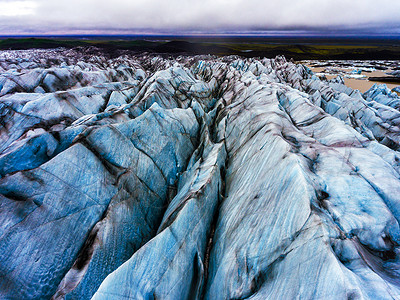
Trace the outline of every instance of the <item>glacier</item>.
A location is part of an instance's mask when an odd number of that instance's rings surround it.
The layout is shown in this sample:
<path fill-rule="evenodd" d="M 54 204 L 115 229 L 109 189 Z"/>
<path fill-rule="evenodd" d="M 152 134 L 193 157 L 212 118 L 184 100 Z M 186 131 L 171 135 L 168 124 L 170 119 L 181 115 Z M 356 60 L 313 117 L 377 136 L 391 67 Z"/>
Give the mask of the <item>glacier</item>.
<path fill-rule="evenodd" d="M 0 60 L 0 299 L 374 299 L 400 299 L 400 97 L 384 85 L 375 85 L 364 94 L 345 86 L 342 76 L 329 80 L 317 77 L 308 67 L 279 56 L 274 59 L 261 58 L 219 57 L 207 55 L 173 57 L 124 53 L 114 58 L 87 48 L 48 50 L 1 51 Z"/>

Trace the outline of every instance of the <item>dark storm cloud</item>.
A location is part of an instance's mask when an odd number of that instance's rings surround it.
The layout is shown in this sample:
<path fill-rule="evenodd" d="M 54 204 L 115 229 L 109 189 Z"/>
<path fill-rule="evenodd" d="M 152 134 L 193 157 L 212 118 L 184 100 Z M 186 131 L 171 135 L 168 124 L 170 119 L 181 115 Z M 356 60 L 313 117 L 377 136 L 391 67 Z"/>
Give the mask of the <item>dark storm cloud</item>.
<path fill-rule="evenodd" d="M 367 0 L 338 0 L 334 1 L 318 0 L 218 0 L 135 0 L 131 1 L 121 0 L 106 1 L 84 0 L 34 0 L 8 1 L 0 0 L 0 33 L 4 34 L 33 33 L 108 33 L 127 33 L 139 30 L 156 31 L 182 31 L 255 30 L 298 29 L 302 28 L 318 30 L 336 29 L 353 30 L 373 28 L 385 28 L 386 31 L 393 27 L 395 31 L 400 27 L 400 1 L 386 0 L 377 1 Z"/>

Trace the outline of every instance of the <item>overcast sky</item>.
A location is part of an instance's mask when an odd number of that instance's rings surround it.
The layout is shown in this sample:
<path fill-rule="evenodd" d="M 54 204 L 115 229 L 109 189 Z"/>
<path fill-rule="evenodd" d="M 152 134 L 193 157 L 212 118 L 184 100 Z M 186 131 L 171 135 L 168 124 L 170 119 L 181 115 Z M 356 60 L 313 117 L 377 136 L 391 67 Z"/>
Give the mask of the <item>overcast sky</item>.
<path fill-rule="evenodd" d="M 274 30 L 302 30 L 344 32 L 342 31 L 363 32 L 375 32 L 379 34 L 391 34 L 400 35 L 400 0 L 243 0 L 108 0 L 0 0 L 0 35 L 35 34 L 100 34 L 161 33 L 187 32 L 218 33 L 240 31 L 240 32 Z"/>

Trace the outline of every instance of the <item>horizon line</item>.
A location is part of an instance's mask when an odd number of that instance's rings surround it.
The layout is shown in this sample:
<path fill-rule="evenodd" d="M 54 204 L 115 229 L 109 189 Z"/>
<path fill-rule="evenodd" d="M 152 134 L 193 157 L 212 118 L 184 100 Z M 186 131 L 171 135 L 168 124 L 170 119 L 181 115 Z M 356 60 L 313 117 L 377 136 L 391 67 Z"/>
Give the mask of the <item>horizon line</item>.
<path fill-rule="evenodd" d="M 355 32 L 347 33 L 324 33 L 320 32 L 316 33 L 305 32 L 297 33 L 290 32 L 290 33 L 281 32 L 267 33 L 247 33 L 242 32 L 238 33 L 33 33 L 35 34 L 23 33 L 15 34 L 0 33 L 0 38 L 32 38 L 55 37 L 53 38 L 62 37 L 152 37 L 173 37 L 202 38 L 223 37 L 240 38 L 244 37 L 255 38 L 328 38 L 364 38 L 387 39 L 400 39 L 400 34 L 385 34 L 385 35 L 374 33 Z"/>

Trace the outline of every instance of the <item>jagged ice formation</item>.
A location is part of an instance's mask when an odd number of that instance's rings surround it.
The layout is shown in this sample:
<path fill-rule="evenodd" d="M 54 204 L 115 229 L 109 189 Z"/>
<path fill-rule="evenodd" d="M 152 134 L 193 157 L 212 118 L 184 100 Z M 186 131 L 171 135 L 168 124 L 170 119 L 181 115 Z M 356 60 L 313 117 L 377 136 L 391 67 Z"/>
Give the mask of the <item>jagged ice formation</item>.
<path fill-rule="evenodd" d="M 345 86 L 341 76 L 329 81 L 319 79 L 305 66 L 286 61 L 282 56 L 272 59 L 244 59 L 236 57 L 182 56 L 174 59 L 155 56 L 126 54 L 113 58 L 79 49 L 73 50 L 4 51 L 0 56 L 0 299 L 292 299 L 400 299 L 400 97 L 383 86 L 376 85 L 364 94 Z"/>

